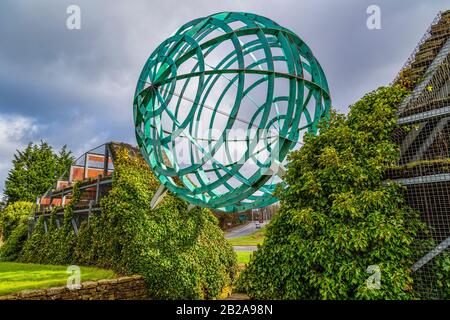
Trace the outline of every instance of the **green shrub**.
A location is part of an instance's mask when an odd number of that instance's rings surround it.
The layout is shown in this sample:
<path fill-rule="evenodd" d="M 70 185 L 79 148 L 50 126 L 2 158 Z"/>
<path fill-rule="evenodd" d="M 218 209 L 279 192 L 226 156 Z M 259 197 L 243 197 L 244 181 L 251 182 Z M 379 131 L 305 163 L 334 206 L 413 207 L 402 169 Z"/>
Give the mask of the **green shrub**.
<path fill-rule="evenodd" d="M 26 221 L 32 212 L 33 204 L 29 202 L 18 201 L 7 206 L 4 210 L 0 210 L 0 236 L 5 242 L 12 233 L 13 233 L 14 229 L 22 222 Z"/>
<path fill-rule="evenodd" d="M 93 248 L 101 248 L 94 253 L 90 252 L 89 256 L 96 255 L 101 266 L 115 265 L 116 271 L 142 274 L 146 278 L 152 296 L 165 299 L 187 298 L 192 299 L 217 297 L 223 288 L 230 285 L 235 273 L 235 254 L 226 241 L 216 219 L 208 210 L 194 209 L 188 212 L 186 203 L 168 193 L 155 210 L 150 210 L 150 202 L 158 186 L 158 182 L 150 172 L 146 163 L 139 158 L 130 158 L 126 152 L 120 152 L 116 155 L 113 190 L 102 201 L 102 214 L 92 225 L 99 225 L 103 232 L 100 241 L 106 245 L 94 245 Z"/>
<path fill-rule="evenodd" d="M 13 261 L 17 259 L 20 252 L 24 244 L 27 239 L 28 233 L 28 225 L 25 223 L 20 223 L 13 231 L 7 241 L 3 245 L 0 249 L 0 261 Z"/>
<path fill-rule="evenodd" d="M 414 297 L 411 269 L 415 255 L 412 245 L 421 230 L 425 230 L 417 214 L 404 203 L 401 187 L 394 183 L 383 183 L 383 177 L 386 167 L 395 163 L 398 158 L 398 147 L 390 140 L 396 124 L 395 109 L 407 93 L 404 89 L 396 88 L 381 88 L 367 95 L 351 107 L 348 117 L 332 113 L 329 123 L 323 123 L 318 136 L 306 135 L 303 148 L 291 154 L 285 181 L 290 186 L 277 192 L 282 202 L 280 212 L 268 227 L 265 242 L 254 255 L 239 281 L 239 288 L 255 298 L 296 299 L 408 299 Z M 377 290 L 366 284 L 371 275 L 370 266 L 377 266 L 381 272 L 381 285 Z"/>
<path fill-rule="evenodd" d="M 436 267 L 435 265 L 436 282 L 436 286 L 440 291 L 442 295 L 441 298 L 442 299 L 450 300 L 450 252 L 447 251 L 442 253 L 435 258 Z"/>
<path fill-rule="evenodd" d="M 46 241 L 46 236 L 44 232 L 44 219 L 42 215 L 38 220 L 34 227 L 34 230 L 30 238 L 26 241 L 20 254 L 18 260 L 22 262 L 37 263 L 45 263 L 46 257 L 42 254 L 46 254 L 42 250 L 45 239 Z"/>
<path fill-rule="evenodd" d="M 210 211 L 196 208 L 188 212 L 186 203 L 168 193 L 155 210 L 150 210 L 150 202 L 159 184 L 142 158 L 130 157 L 125 148 L 115 154 L 113 183 L 112 190 L 101 201 L 102 215 L 92 216 L 80 226 L 78 236 L 74 235 L 70 223 L 73 207 L 77 202 L 77 196 L 66 209 L 63 226 L 59 229 L 54 228 L 51 221 L 47 234 L 43 232 L 42 221 L 38 221 L 32 237 L 28 240 L 20 257 L 21 261 L 54 264 L 62 264 L 75 263 L 110 268 L 121 274 L 142 274 L 146 280 L 152 297 L 162 299 L 210 299 L 218 297 L 223 289 L 231 285 L 236 272 L 236 255 L 225 239 L 216 219 Z"/>
<path fill-rule="evenodd" d="M 32 212 L 33 204 L 28 202 L 17 202 L 7 206 L 3 211 L 0 211 L 0 233 L 1 237 L 4 242 L 0 249 L 0 260 L 5 261 L 11 261 L 17 259 L 19 253 L 27 238 L 28 232 L 28 218 Z"/>

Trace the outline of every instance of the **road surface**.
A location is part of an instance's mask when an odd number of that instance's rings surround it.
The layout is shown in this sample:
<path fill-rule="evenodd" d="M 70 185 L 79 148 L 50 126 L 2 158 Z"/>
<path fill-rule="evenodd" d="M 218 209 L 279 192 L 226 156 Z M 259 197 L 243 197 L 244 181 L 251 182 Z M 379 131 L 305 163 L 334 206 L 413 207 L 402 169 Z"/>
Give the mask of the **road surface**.
<path fill-rule="evenodd" d="M 237 227 L 233 229 L 225 234 L 225 238 L 230 239 L 249 235 L 257 231 L 256 226 L 256 221 L 252 221 L 247 224 L 243 226 Z M 263 223 L 262 222 L 261 227 L 265 226 L 269 221 L 267 221 Z"/>
<path fill-rule="evenodd" d="M 251 245 L 248 245 L 244 246 L 233 246 L 234 251 L 249 252 L 253 252 L 257 250 L 257 246 Z"/>

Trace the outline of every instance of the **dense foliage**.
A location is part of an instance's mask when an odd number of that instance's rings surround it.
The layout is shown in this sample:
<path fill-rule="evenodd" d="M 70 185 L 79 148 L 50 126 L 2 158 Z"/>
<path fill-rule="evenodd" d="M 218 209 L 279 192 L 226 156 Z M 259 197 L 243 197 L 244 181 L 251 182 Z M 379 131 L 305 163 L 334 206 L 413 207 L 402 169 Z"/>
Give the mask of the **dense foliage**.
<path fill-rule="evenodd" d="M 48 233 L 44 232 L 42 217 L 38 222 L 31 238 L 27 241 L 20 257 L 20 261 L 54 264 L 63 264 L 76 263 L 84 265 L 94 265 L 112 269 L 121 274 L 142 274 L 147 281 L 151 296 L 155 298 L 168 299 L 186 298 L 191 299 L 209 299 L 218 297 L 223 289 L 231 285 L 236 271 L 236 257 L 231 247 L 226 241 L 216 219 L 208 210 L 194 209 L 188 212 L 186 203 L 168 193 L 155 210 L 150 210 L 150 201 L 158 186 L 158 182 L 151 173 L 146 163 L 140 158 L 129 157 L 127 150 L 120 150 L 115 156 L 115 165 L 113 188 L 101 202 L 102 214 L 98 216 L 92 216 L 80 226 L 79 235 L 74 235 L 70 222 L 76 198 L 65 209 L 64 221 L 60 229 L 56 228 L 54 213 L 49 224 Z"/>
<path fill-rule="evenodd" d="M 0 239 L 4 242 L 0 249 L 0 260 L 4 260 L 11 261 L 16 259 L 23 245 L 27 238 L 28 232 L 28 218 L 32 212 L 33 204 L 29 202 L 17 202 L 7 206 L 4 210 L 0 211 Z"/>
<path fill-rule="evenodd" d="M 442 253 L 434 259 L 435 263 L 434 272 L 436 276 L 436 287 L 441 293 L 441 299 L 450 300 L 450 252 L 448 251 Z"/>
<path fill-rule="evenodd" d="M 279 191 L 281 210 L 268 228 L 265 242 L 253 256 L 248 268 L 244 271 L 240 280 L 240 287 L 255 298 L 298 299 L 405 299 L 414 297 L 413 284 L 410 267 L 414 262 L 415 255 L 411 245 L 424 227 L 417 215 L 404 202 L 400 187 L 394 183 L 383 183 L 383 175 L 386 167 L 396 162 L 399 148 L 390 140 L 396 124 L 395 113 L 397 105 L 408 92 L 398 87 L 380 89 L 365 96 L 352 107 L 348 116 L 333 113 L 328 124 L 323 123 L 318 136 L 306 135 L 304 145 L 299 151 L 291 153 L 286 178 L 289 188 Z M 380 286 L 371 282 L 380 270 Z"/>
<path fill-rule="evenodd" d="M 5 242 L 9 238 L 15 228 L 21 223 L 27 220 L 32 210 L 33 204 L 29 202 L 16 202 L 5 207 L 5 209 L 0 211 L 0 236 Z"/>
<path fill-rule="evenodd" d="M 52 147 L 45 142 L 41 141 L 40 144 L 35 144 L 29 143 L 25 150 L 21 151 L 17 151 L 12 162 L 13 168 L 11 169 L 5 182 L 4 195 L 7 205 L 18 201 L 28 201 L 33 202 L 40 196 L 46 192 L 58 178 L 66 172 L 70 166 L 73 160 L 72 153 L 64 146 L 57 154 L 53 151 Z"/>
<path fill-rule="evenodd" d="M 79 200 L 80 194 L 78 183 L 73 186 L 73 193 L 72 200 L 64 209 L 64 215 L 62 221 L 61 227 L 57 229 L 56 219 L 57 219 L 55 207 L 47 224 L 48 232 L 45 232 L 44 223 L 44 215 L 39 218 L 34 228 L 34 231 L 31 236 L 26 242 L 19 258 L 19 261 L 46 264 L 57 264 L 55 265 L 71 264 L 76 262 L 74 250 L 77 244 L 76 237 L 72 225 L 73 209 Z"/>

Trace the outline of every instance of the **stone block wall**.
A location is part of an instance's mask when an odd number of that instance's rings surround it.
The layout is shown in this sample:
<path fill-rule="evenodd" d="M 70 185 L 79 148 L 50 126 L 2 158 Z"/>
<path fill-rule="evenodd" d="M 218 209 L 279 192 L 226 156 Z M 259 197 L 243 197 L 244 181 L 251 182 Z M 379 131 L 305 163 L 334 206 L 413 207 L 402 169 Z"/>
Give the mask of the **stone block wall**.
<path fill-rule="evenodd" d="M 141 276 L 131 276 L 112 279 L 107 279 L 95 281 L 82 282 L 81 288 L 71 290 L 66 287 L 58 287 L 36 290 L 28 290 L 5 296 L 0 296 L 0 300 L 149 300 L 148 291 L 145 282 Z"/>

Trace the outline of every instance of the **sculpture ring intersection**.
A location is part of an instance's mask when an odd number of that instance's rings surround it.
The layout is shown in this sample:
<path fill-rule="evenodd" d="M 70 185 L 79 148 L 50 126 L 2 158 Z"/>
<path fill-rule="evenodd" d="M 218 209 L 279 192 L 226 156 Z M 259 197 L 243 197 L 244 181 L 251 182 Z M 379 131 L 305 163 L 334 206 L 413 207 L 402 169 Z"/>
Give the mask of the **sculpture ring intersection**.
<path fill-rule="evenodd" d="M 226 212 L 242 211 L 266 206 L 277 201 L 273 194 L 276 186 L 284 183 L 282 179 L 287 153 L 300 147 L 304 132 L 316 133 L 319 120 L 329 115 L 331 101 L 327 81 L 322 69 L 309 48 L 296 34 L 267 18 L 249 13 L 224 12 L 193 20 L 180 28 L 151 54 L 140 75 L 134 97 L 134 117 L 136 138 L 144 158 L 165 189 L 194 205 Z"/>

